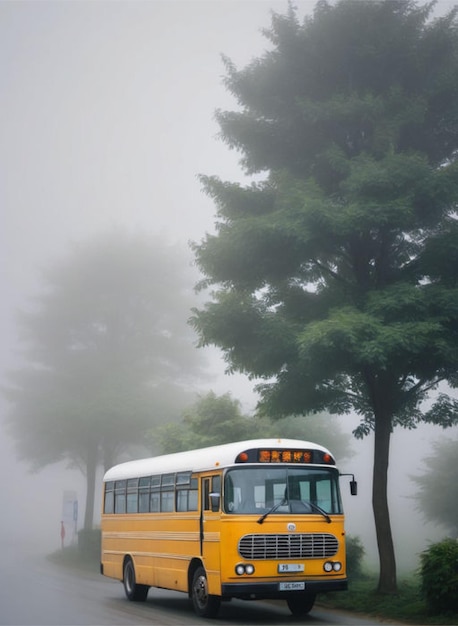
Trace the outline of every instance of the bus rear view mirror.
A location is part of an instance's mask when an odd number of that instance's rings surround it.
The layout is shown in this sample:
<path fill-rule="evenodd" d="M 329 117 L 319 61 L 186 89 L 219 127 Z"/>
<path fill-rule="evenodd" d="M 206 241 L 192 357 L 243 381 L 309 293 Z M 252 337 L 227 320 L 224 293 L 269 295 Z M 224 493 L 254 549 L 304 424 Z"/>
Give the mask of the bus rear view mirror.
<path fill-rule="evenodd" d="M 348 473 L 341 473 L 338 475 L 343 476 L 351 476 L 350 487 L 350 492 L 352 496 L 356 496 L 357 494 L 357 482 L 355 479 L 354 474 Z"/>
<path fill-rule="evenodd" d="M 211 509 L 212 512 L 218 512 L 220 508 L 220 493 L 215 493 L 213 492 L 209 494 Z"/>

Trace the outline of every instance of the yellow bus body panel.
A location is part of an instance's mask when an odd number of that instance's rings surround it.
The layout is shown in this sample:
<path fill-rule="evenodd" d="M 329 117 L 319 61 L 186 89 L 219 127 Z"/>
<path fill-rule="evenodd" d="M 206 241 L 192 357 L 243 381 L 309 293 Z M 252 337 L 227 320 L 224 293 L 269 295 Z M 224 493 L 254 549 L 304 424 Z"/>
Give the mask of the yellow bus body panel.
<path fill-rule="evenodd" d="M 136 583 L 184 591 L 188 589 L 187 573 L 191 559 L 200 553 L 199 526 L 199 518 L 196 512 L 176 514 L 149 514 L 105 515 L 102 522 L 102 561 L 104 574 L 122 581 L 124 557 L 130 556 L 135 564 Z"/>
<path fill-rule="evenodd" d="M 188 592 L 188 571 L 192 558 L 201 560 L 206 571 L 210 595 L 221 595 L 222 583 L 251 583 L 308 580 L 341 580 L 346 578 L 345 565 L 345 538 L 343 514 L 332 516 L 332 522 L 328 525 L 321 515 L 284 515 L 272 514 L 261 524 L 257 523 L 258 516 L 249 515 L 241 516 L 207 513 L 203 523 L 204 537 L 201 549 L 198 512 L 178 513 L 104 515 L 102 522 L 102 562 L 104 575 L 122 580 L 124 558 L 129 555 L 133 560 L 138 584 Z M 245 559 L 240 556 L 238 549 L 239 540 L 247 534 L 274 535 L 316 534 L 333 534 L 339 542 L 338 552 L 330 558 Z M 280 563 L 298 563 L 304 565 L 304 572 L 279 574 L 278 567 Z M 236 564 L 249 562 L 255 566 L 255 574 L 238 576 L 235 572 Z M 339 561 L 343 568 L 338 572 L 325 573 L 322 566 L 326 560 Z"/>

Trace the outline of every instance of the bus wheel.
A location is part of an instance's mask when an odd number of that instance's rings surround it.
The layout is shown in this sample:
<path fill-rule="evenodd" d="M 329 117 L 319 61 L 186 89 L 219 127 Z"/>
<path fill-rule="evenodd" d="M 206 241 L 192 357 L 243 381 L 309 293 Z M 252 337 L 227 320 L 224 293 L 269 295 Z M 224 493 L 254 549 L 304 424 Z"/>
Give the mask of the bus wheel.
<path fill-rule="evenodd" d="M 301 617 L 305 615 L 310 612 L 313 607 L 315 601 L 316 595 L 314 594 L 308 594 L 306 595 L 296 595 L 292 596 L 286 600 L 288 607 L 294 617 Z"/>
<path fill-rule="evenodd" d="M 220 597 L 208 594 L 208 583 L 206 573 L 204 568 L 200 566 L 195 571 L 192 582 L 191 596 L 194 609 L 197 615 L 201 617 L 216 617 L 220 606 Z"/>
<path fill-rule="evenodd" d="M 127 558 L 124 564 L 123 573 L 123 584 L 127 598 L 131 601 L 145 601 L 148 593 L 149 586 L 136 584 L 134 564 L 130 558 Z"/>

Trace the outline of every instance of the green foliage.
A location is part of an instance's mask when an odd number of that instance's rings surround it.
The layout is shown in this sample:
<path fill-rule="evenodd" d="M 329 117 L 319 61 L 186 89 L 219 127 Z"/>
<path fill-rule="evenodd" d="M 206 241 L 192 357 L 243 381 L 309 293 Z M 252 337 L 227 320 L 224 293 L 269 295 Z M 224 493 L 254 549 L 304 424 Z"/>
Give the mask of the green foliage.
<path fill-rule="evenodd" d="M 278 419 L 273 418 L 269 420 L 265 418 L 258 420 L 259 430 L 258 436 L 281 437 L 315 442 L 329 449 L 336 458 L 338 463 L 343 459 L 352 457 L 351 435 L 342 431 L 341 424 L 339 419 L 328 414 L 316 414 L 318 415 L 296 416 L 290 416 Z"/>
<path fill-rule="evenodd" d="M 347 573 L 349 580 L 354 580 L 362 576 L 363 559 L 365 554 L 365 549 L 359 537 L 346 536 L 346 553 Z"/>
<path fill-rule="evenodd" d="M 148 434 L 147 440 L 152 448 L 158 446 L 161 453 L 164 454 L 226 443 L 239 440 L 256 438 L 257 429 L 255 420 L 242 414 L 239 401 L 232 398 L 229 393 L 217 397 L 212 391 L 205 395 L 201 396 L 194 404 L 184 411 L 183 418 L 179 424 L 168 424 L 155 429 Z"/>
<path fill-rule="evenodd" d="M 97 555 L 100 557 L 101 551 L 101 530 L 97 528 L 98 529 L 81 529 L 78 533 L 78 548 L 80 552 L 84 555 L 92 556 Z"/>
<path fill-rule="evenodd" d="M 80 571 L 82 573 L 91 573 L 100 574 L 100 555 L 101 535 L 100 530 L 95 529 L 91 531 L 84 531 L 84 539 L 81 538 L 81 530 L 78 534 L 78 544 L 65 547 L 48 555 L 47 559 L 59 566 L 65 567 Z"/>
<path fill-rule="evenodd" d="M 346 1 L 316 12 L 301 25 L 293 11 L 274 16 L 268 36 L 275 48 L 240 71 L 227 59 L 227 85 L 244 107 L 240 112 L 218 112 L 223 138 L 243 153 L 246 172 L 264 172 L 266 179 L 246 187 L 203 177 L 203 184 L 218 206 L 218 231 L 193 248 L 205 277 L 201 286 L 216 286 L 211 303 L 194 313 L 193 322 L 204 344 L 215 344 L 224 350 L 229 367 L 268 381 L 258 386 L 263 411 L 277 417 L 311 411 L 356 412 L 362 416 L 360 436 L 374 429 L 377 410 L 381 418 L 412 429 L 424 416 L 418 408 L 441 379 L 453 382 L 457 364 L 458 290 L 451 284 L 452 268 L 433 254 L 443 243 L 455 258 L 456 220 L 452 215 L 458 192 L 457 139 L 451 130 L 458 113 L 454 93 L 458 69 L 458 45 L 453 12 L 442 20 L 428 22 L 429 9 L 407 1 L 359 2 Z M 427 413 L 427 420 L 447 426 L 454 422 L 454 401 L 442 399 Z"/>
<path fill-rule="evenodd" d="M 421 554 L 421 588 L 431 612 L 436 613 L 444 613 L 451 612 L 458 613 L 458 541 L 455 539 L 446 539 L 439 543 L 433 545 Z"/>
<path fill-rule="evenodd" d="M 184 411 L 182 421 L 163 425 L 148 432 L 146 439 L 148 445 L 154 453 L 164 454 L 247 439 L 269 437 L 279 437 L 312 441 L 329 448 L 338 459 L 351 456 L 350 435 L 343 433 L 336 418 L 329 416 L 290 416 L 279 420 L 261 419 L 242 414 L 239 401 L 232 398 L 229 393 L 219 396 L 209 392 Z"/>
<path fill-rule="evenodd" d="M 398 593 L 394 595 L 381 594 L 374 592 L 376 581 L 374 576 L 366 576 L 355 580 L 350 580 L 348 591 L 344 593 L 338 592 L 319 595 L 319 603 L 325 606 L 336 609 L 343 609 L 360 615 L 360 620 L 369 615 L 384 622 L 389 621 L 400 622 L 415 625 L 431 625 L 435 624 L 442 625 L 457 626 L 458 613 L 443 613 L 436 615 L 430 615 L 421 588 L 421 581 L 415 576 L 401 580 L 399 584 Z"/>
<path fill-rule="evenodd" d="M 458 439 L 442 439 L 431 444 L 430 450 L 431 454 L 423 459 L 425 470 L 423 474 L 411 477 L 418 487 L 414 495 L 418 508 L 427 520 L 443 526 L 450 532 L 450 536 L 457 536 L 458 532 L 458 466 L 456 462 L 458 451 Z"/>

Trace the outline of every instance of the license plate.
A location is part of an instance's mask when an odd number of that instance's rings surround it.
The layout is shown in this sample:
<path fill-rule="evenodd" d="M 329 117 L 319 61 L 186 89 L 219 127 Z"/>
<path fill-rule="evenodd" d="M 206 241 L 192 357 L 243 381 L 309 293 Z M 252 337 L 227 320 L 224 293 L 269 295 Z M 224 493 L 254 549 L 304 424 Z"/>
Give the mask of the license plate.
<path fill-rule="evenodd" d="M 305 588 L 305 582 L 280 582 L 279 585 L 279 591 L 295 591 L 304 590 Z"/>
<path fill-rule="evenodd" d="M 278 572 L 281 573 L 288 573 L 303 572 L 304 570 L 304 564 L 289 563 L 287 564 L 278 564 Z"/>

